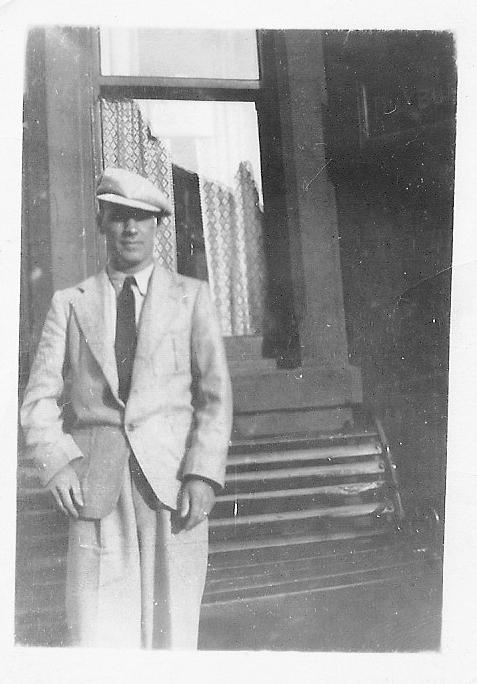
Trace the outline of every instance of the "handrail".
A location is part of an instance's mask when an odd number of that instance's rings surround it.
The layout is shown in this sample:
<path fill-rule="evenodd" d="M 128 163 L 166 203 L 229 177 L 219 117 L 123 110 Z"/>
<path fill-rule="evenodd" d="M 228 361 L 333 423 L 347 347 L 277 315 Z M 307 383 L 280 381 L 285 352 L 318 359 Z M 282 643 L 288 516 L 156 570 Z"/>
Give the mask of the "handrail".
<path fill-rule="evenodd" d="M 392 483 L 392 487 L 395 500 L 395 508 L 396 516 L 401 523 L 404 520 L 405 516 L 404 510 L 399 489 L 399 483 L 396 470 L 396 465 L 392 458 L 390 446 L 384 431 L 381 421 L 374 415 L 373 416 L 374 421 L 383 446 L 383 458 L 390 478 Z"/>

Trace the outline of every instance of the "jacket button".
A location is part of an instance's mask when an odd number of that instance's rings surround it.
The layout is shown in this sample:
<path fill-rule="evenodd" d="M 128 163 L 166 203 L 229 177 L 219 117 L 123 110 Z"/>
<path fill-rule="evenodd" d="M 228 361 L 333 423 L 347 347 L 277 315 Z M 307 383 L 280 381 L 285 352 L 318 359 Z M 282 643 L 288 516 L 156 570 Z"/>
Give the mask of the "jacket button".
<path fill-rule="evenodd" d="M 134 431 L 136 428 L 137 427 L 135 423 L 129 423 L 127 426 L 127 430 L 130 431 Z"/>

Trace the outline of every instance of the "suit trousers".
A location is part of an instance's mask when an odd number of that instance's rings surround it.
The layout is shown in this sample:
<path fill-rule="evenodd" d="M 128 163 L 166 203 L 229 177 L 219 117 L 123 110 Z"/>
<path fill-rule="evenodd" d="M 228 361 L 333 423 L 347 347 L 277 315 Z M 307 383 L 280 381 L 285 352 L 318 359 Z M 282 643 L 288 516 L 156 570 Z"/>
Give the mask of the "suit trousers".
<path fill-rule="evenodd" d="M 199 617 L 207 567 L 208 539 L 207 519 L 188 532 L 180 528 L 177 513 L 161 506 L 132 458 L 126 467 L 120 496 L 115 509 L 101 520 L 74 520 L 70 522 L 67 562 L 66 603 L 67 621 L 71 645 L 92 647 L 193 649 L 197 647 Z"/>

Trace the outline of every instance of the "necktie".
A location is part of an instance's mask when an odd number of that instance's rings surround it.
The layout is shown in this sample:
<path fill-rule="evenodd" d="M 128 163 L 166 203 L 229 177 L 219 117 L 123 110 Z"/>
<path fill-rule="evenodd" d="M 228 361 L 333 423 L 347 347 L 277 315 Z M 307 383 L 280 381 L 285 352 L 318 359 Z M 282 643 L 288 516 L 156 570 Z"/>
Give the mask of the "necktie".
<path fill-rule="evenodd" d="M 117 302 L 116 334 L 115 341 L 115 351 L 119 382 L 119 396 L 126 404 L 129 394 L 132 371 L 136 347 L 137 337 L 135 315 L 135 299 L 132 287 L 136 282 L 134 277 L 127 277 L 124 281 L 123 287 L 119 295 Z"/>

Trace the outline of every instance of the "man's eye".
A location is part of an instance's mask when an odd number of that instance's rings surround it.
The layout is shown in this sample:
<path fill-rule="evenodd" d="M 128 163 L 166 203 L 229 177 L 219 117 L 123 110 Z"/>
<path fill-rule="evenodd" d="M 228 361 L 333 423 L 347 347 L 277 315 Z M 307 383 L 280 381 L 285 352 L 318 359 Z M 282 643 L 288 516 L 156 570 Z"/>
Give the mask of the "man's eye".
<path fill-rule="evenodd" d="M 126 211 L 123 209 L 119 209 L 117 210 L 113 210 L 110 214 L 110 219 L 115 222 L 125 222 L 132 218 L 135 221 L 142 221 L 150 218 L 151 214 L 143 210 L 138 210 Z"/>
<path fill-rule="evenodd" d="M 138 212 L 132 212 L 131 215 L 132 218 L 137 221 L 142 221 L 147 219 L 151 216 L 148 212 L 141 210 L 136 211 Z"/>

